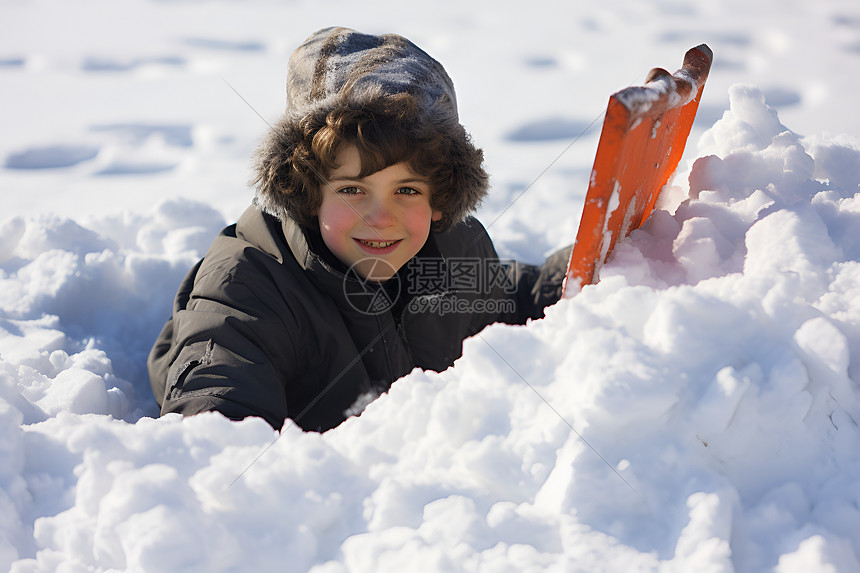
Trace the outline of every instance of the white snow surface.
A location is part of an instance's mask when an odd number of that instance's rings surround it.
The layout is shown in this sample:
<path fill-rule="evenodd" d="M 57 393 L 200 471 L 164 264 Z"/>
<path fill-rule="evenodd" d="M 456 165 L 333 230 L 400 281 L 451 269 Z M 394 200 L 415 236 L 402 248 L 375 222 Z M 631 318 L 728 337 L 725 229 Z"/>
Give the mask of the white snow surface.
<path fill-rule="evenodd" d="M 852 572 L 860 570 L 860 119 L 855 112 L 860 74 L 860 8 L 854 0 L 571 3 L 437 2 L 418 15 L 403 3 L 221 2 L 19 0 L 0 5 L 0 570 L 18 573 L 106 571 L 470 571 Z M 494 188 L 479 213 L 502 254 L 533 262 L 574 237 L 608 94 L 641 81 L 652 66 L 676 70 L 686 49 L 704 42 L 716 58 L 683 163 L 649 222 L 616 247 L 597 284 L 549 309 L 545 319 L 521 326 L 494 325 L 465 343 L 464 356 L 444 374 L 412 372 L 355 418 L 321 436 L 288 426 L 279 435 L 258 418 L 232 423 L 218 414 L 159 418 L 143 365 L 181 279 L 219 230 L 249 204 L 249 156 L 262 133 L 282 110 L 285 60 L 305 36 L 329 24 L 405 35 L 443 62 L 457 86 L 461 118 L 485 153 Z"/>

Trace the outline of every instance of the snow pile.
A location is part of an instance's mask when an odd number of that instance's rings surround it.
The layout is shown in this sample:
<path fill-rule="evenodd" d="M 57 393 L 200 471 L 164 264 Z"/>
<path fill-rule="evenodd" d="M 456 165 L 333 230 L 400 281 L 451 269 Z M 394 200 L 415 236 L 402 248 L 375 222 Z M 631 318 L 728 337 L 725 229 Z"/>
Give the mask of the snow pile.
<path fill-rule="evenodd" d="M 322 436 L 287 427 L 279 436 L 259 419 L 233 423 L 216 414 L 156 419 L 141 363 L 166 314 L 161 306 L 222 224 L 220 215 L 196 202 L 164 202 L 148 214 L 95 220 L 86 226 L 55 218 L 10 219 L 0 231 L 0 569 L 22 572 L 106 570 L 179 571 L 281 570 L 332 573 L 344 571 L 860 571 L 860 443 L 857 360 L 860 355 L 860 193 L 860 143 L 845 136 L 801 138 L 784 128 L 756 88 L 737 86 L 730 91 L 731 110 L 702 137 L 687 189 L 677 187 L 667 196 L 690 198 L 656 212 L 603 269 L 601 282 L 550 309 L 547 318 L 524 327 L 495 325 L 466 343 L 464 357 L 445 374 L 413 372 L 357 418 Z"/>
<path fill-rule="evenodd" d="M 91 230 L 71 220 L 48 216 L 9 219 L 0 225 L 0 373 L 0 379 L 15 381 L 4 385 L 2 395 L 25 413 L 25 423 L 41 421 L 60 412 L 108 414 L 133 421 L 144 412 L 154 414 L 151 396 L 145 387 L 136 389 L 115 374 L 114 367 L 129 379 L 142 379 L 146 354 L 169 312 L 163 302 L 170 299 L 188 268 L 201 256 L 224 223 L 217 211 L 182 199 L 162 203 L 148 215 L 105 218 L 90 223 Z"/>

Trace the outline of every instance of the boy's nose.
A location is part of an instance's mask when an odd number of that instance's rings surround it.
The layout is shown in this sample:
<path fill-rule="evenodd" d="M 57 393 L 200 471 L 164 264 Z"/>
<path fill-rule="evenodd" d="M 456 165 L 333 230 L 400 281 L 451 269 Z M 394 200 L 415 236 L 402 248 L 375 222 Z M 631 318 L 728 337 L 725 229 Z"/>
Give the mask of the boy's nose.
<path fill-rule="evenodd" d="M 378 200 L 373 202 L 364 213 L 364 219 L 367 224 L 373 227 L 377 227 L 381 228 L 389 226 L 393 223 L 395 219 L 392 207 L 382 200 Z"/>

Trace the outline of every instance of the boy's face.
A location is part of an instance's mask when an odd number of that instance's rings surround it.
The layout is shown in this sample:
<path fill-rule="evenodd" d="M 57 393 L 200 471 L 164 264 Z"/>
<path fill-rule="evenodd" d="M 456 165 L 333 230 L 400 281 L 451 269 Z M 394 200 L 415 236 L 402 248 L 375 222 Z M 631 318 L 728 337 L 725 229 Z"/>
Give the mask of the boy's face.
<path fill-rule="evenodd" d="M 344 146 L 337 155 L 337 168 L 333 170 L 321 187 L 322 200 L 318 213 L 320 229 L 325 244 L 340 261 L 353 268 L 367 280 L 386 281 L 420 250 L 428 238 L 431 222 L 441 219 L 442 213 L 431 208 L 430 203 L 431 190 L 427 181 L 410 170 L 407 164 L 401 163 L 389 166 L 362 179 L 357 178 L 361 168 L 360 157 L 356 146 Z"/>

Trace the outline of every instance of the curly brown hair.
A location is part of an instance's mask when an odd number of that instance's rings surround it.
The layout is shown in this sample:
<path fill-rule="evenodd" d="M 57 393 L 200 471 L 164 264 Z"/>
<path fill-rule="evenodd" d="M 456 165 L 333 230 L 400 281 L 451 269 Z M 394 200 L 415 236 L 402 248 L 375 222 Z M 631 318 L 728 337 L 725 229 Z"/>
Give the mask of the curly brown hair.
<path fill-rule="evenodd" d="M 360 104 L 345 101 L 329 109 L 318 109 L 297 121 L 286 117 L 275 125 L 259 148 L 256 157 L 257 169 L 252 184 L 258 187 L 257 203 L 266 211 L 277 216 L 285 215 L 307 227 L 317 226 L 316 215 L 322 199 L 320 187 L 336 167 L 337 154 L 344 145 L 355 145 L 361 160 L 361 178 L 403 161 L 415 173 L 427 179 L 431 189 L 430 207 L 442 213 L 442 218 L 432 224 L 435 231 L 447 230 L 474 209 L 485 195 L 488 177 L 482 166 L 483 152 L 472 145 L 471 139 L 461 125 L 439 124 L 427 119 L 433 114 L 418 114 L 414 97 L 409 92 L 383 96 Z"/>

